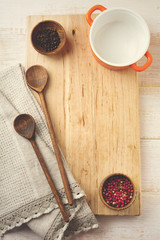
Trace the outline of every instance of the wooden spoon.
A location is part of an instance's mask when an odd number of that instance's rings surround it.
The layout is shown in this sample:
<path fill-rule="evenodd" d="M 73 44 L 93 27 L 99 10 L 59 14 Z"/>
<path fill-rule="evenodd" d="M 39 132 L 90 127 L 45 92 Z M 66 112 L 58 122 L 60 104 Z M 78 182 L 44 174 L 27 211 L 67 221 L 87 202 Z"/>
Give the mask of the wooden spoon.
<path fill-rule="evenodd" d="M 26 71 L 26 81 L 30 88 L 31 88 L 36 91 L 39 95 L 41 101 L 41 105 L 43 112 L 44 112 L 48 127 L 52 143 L 56 157 L 61 175 L 65 190 L 68 201 L 69 205 L 73 204 L 73 199 L 69 184 L 69 183 L 65 170 L 59 149 L 57 144 L 56 141 L 55 135 L 50 117 L 47 107 L 43 91 L 47 83 L 48 78 L 48 74 L 46 69 L 43 66 L 35 65 L 31 67 Z"/>
<path fill-rule="evenodd" d="M 28 114 L 22 114 L 18 116 L 17 116 L 14 121 L 14 127 L 17 133 L 22 136 L 28 139 L 31 143 L 33 147 L 39 161 L 45 175 L 52 191 L 58 204 L 63 217 L 66 222 L 70 221 L 69 220 L 69 219 L 63 204 L 59 196 L 55 186 L 53 182 L 51 177 L 44 160 L 39 150 L 34 138 L 35 134 L 35 122 L 32 116 Z"/>

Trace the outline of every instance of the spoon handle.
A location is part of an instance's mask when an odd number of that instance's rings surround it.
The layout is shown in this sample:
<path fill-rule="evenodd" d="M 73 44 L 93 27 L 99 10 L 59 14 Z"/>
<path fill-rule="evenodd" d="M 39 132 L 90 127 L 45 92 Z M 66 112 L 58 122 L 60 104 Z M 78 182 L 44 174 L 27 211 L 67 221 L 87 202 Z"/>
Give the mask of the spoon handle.
<path fill-rule="evenodd" d="M 73 204 L 73 199 L 69 184 L 69 182 L 66 173 L 61 156 L 58 146 L 56 142 L 55 134 L 53 128 L 49 113 L 47 107 L 43 92 L 39 92 L 39 94 L 41 102 L 41 106 L 45 116 L 47 123 L 51 139 L 54 150 L 56 157 L 59 168 L 61 175 L 62 179 L 66 194 L 68 200 L 68 204 Z"/>
<path fill-rule="evenodd" d="M 59 205 L 60 210 L 65 221 L 68 222 L 69 220 L 67 213 L 61 200 L 59 196 L 55 186 L 53 182 L 49 172 L 43 158 L 35 141 L 32 137 L 31 139 L 29 139 L 33 147 L 39 161 L 45 175 L 52 191 L 54 195 L 58 205 Z"/>

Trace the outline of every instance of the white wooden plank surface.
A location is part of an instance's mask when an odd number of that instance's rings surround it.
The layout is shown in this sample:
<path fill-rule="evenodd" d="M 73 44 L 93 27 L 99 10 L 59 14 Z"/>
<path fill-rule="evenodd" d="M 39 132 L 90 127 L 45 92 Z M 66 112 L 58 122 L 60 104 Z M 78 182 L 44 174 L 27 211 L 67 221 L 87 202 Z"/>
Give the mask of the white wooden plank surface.
<path fill-rule="evenodd" d="M 96 230 L 73 237 L 74 240 L 94 240 L 98 239 L 101 240 L 105 239 L 118 240 L 126 239 L 139 240 L 156 240 L 160 238 L 160 222 L 159 218 L 160 212 L 160 0 L 136 0 L 132 1 L 124 0 L 117 0 L 111 1 L 99 0 L 98 2 L 94 0 L 58 0 L 60 1 L 52 0 L 0 0 L 0 69 L 1 69 L 19 62 L 24 64 L 25 54 L 25 24 L 27 15 L 36 14 L 68 14 L 85 13 L 92 6 L 98 3 L 104 5 L 109 8 L 112 7 L 125 7 L 136 11 L 144 17 L 148 24 L 151 32 L 151 42 L 150 51 L 153 56 L 153 63 L 151 68 L 144 72 L 139 74 L 140 88 L 140 103 L 141 149 L 142 171 L 142 215 L 139 217 L 98 217 L 100 227 Z M 23 226 L 6 234 L 3 239 L 6 240 L 40 240 L 42 239 L 32 232 L 27 227 Z"/>

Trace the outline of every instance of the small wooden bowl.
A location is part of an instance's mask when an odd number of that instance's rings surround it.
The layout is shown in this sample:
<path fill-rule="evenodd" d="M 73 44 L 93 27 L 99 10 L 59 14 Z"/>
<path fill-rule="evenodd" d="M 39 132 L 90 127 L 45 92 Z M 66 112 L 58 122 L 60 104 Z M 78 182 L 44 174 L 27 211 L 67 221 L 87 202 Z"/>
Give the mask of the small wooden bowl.
<path fill-rule="evenodd" d="M 136 190 L 135 186 L 131 180 L 128 176 L 121 173 L 114 173 L 116 174 L 112 174 L 107 177 L 104 179 L 103 180 L 101 183 L 99 190 L 100 197 L 102 201 L 105 205 L 111 209 L 116 210 L 123 210 L 131 206 L 133 203 L 135 199 L 136 194 Z M 118 176 L 116 175 L 123 176 L 129 180 L 132 184 L 133 186 L 133 190 L 134 190 L 132 199 L 128 204 L 123 207 L 118 207 L 120 208 L 113 207 L 108 204 L 103 197 L 103 196 L 102 192 L 104 183 L 111 177 L 114 176 Z"/>
<path fill-rule="evenodd" d="M 64 46 L 66 42 L 66 34 L 64 29 L 58 22 L 49 20 L 47 20 L 45 21 L 39 22 L 33 29 L 31 33 L 31 41 L 33 46 L 35 50 L 41 54 L 48 55 L 56 54 L 60 52 Z M 47 29 L 51 29 L 55 31 L 57 31 L 58 34 L 60 39 L 60 43 L 57 48 L 52 51 L 49 52 L 44 50 L 42 47 L 38 45 L 36 38 L 38 32 Z"/>

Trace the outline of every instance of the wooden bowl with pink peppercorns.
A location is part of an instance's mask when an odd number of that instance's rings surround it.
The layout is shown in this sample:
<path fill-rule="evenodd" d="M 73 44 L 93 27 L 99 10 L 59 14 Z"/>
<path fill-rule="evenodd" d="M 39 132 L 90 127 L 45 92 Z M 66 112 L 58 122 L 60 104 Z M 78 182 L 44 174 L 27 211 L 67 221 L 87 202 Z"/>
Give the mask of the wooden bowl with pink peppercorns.
<path fill-rule="evenodd" d="M 136 192 L 135 187 L 135 186 L 129 177 L 125 175 L 120 173 L 118 173 L 110 175 L 103 180 L 100 186 L 100 197 L 103 203 L 108 207 L 114 210 L 122 210 L 131 206 L 135 199 Z"/>

